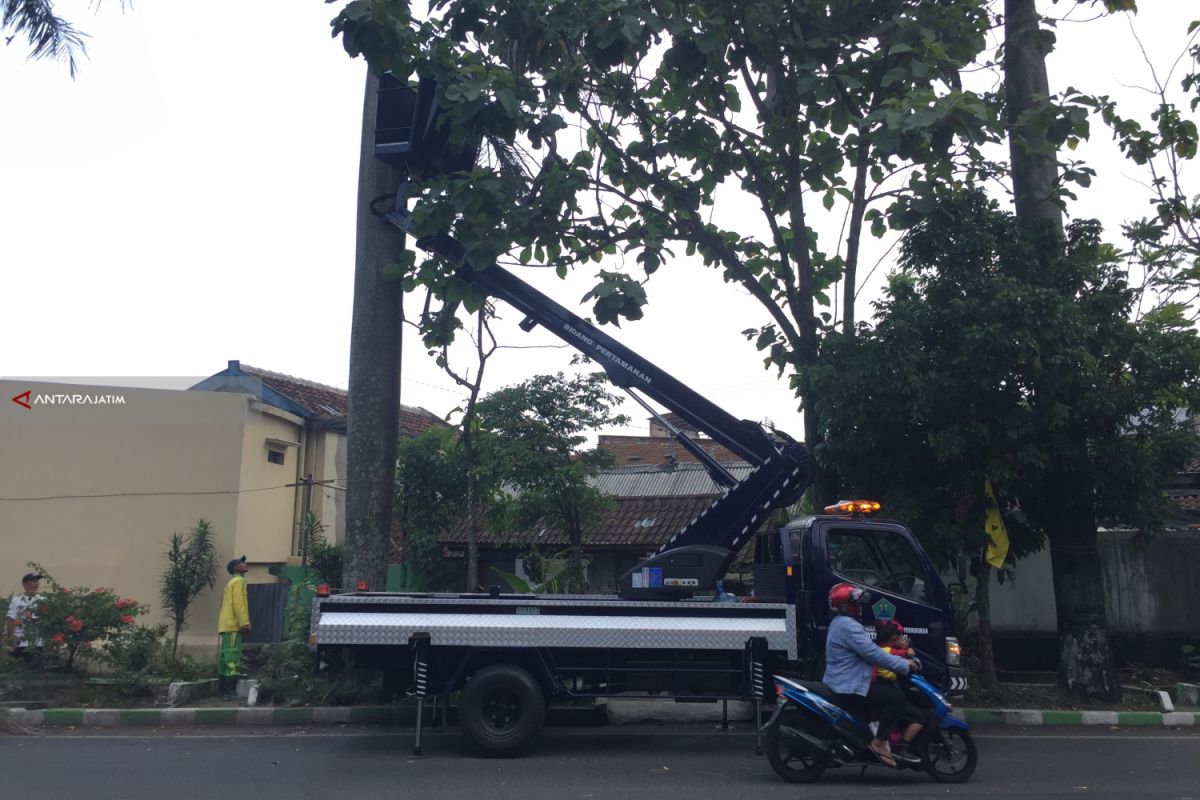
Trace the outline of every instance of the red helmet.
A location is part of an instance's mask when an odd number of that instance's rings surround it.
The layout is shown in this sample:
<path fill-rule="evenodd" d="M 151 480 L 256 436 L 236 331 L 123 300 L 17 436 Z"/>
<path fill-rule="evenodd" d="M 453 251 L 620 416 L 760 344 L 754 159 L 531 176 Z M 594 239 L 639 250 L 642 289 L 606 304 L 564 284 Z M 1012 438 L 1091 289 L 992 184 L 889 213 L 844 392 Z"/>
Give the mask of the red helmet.
<path fill-rule="evenodd" d="M 848 583 L 841 583 L 834 586 L 830 591 L 828 597 L 830 610 L 856 617 L 861 616 L 861 609 L 868 599 L 868 592 L 861 587 Z"/>

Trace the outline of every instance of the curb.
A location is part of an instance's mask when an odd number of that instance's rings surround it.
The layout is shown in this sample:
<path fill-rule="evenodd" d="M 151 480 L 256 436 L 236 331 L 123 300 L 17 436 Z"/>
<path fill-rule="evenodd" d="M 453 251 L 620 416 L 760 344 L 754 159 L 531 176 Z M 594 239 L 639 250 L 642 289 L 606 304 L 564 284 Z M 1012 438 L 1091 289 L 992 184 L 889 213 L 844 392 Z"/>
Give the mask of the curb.
<path fill-rule="evenodd" d="M 415 706 L 393 706 L 289 707 L 234 707 L 139 709 L 80 709 L 76 708 L 10 709 L 10 715 L 17 722 L 33 727 L 147 727 L 201 725 L 216 725 L 246 727 L 367 723 L 411 723 L 415 721 Z M 1155 712 L 986 709 L 967 708 L 953 710 L 954 714 L 972 725 L 1072 726 L 1077 725 L 1147 727 L 1200 726 L 1200 712 Z M 609 706 L 608 723 L 617 725 L 641 722 L 674 722 L 683 723 L 719 720 L 710 713 L 700 716 L 686 704 L 655 703 L 653 712 L 612 714 L 614 704 Z M 740 707 L 736 713 L 731 706 L 730 720 L 743 717 Z M 582 724 L 579 720 L 564 719 L 564 724 Z M 594 719 L 585 724 L 596 725 Z"/>
<path fill-rule="evenodd" d="M 1074 725 L 1132 726 L 1200 726 L 1200 712 L 1182 711 L 1164 712 L 1104 711 L 986 709 L 957 709 L 952 713 L 972 725 L 1018 725 L 1051 726 Z"/>

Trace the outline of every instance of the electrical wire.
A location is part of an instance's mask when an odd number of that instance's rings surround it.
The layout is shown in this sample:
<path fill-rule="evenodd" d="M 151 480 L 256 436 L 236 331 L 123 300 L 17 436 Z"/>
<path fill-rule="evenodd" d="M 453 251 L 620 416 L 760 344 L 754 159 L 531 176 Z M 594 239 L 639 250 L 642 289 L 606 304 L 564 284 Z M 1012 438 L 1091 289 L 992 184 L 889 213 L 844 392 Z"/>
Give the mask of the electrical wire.
<path fill-rule="evenodd" d="M 92 494 L 77 494 L 29 497 L 6 497 L 0 496 L 0 501 L 7 502 L 41 501 L 71 499 L 87 499 L 121 497 L 185 496 L 198 496 L 244 494 L 289 488 L 285 485 L 251 489 L 227 490 L 193 491 L 130 492 L 123 492 Z"/>

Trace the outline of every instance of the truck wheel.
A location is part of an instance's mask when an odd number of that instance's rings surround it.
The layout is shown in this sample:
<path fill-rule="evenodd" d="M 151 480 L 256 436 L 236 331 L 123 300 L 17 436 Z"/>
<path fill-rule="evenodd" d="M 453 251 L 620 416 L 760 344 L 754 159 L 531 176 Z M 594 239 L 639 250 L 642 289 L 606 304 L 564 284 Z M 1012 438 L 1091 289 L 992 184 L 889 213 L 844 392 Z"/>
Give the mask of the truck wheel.
<path fill-rule="evenodd" d="M 469 748 L 479 755 L 486 757 L 504 758 L 518 756 L 526 752 L 544 721 L 546 710 L 546 700 L 541 688 L 526 670 L 510 664 L 497 664 L 482 669 L 471 678 L 463 690 L 458 707 L 460 728 Z"/>

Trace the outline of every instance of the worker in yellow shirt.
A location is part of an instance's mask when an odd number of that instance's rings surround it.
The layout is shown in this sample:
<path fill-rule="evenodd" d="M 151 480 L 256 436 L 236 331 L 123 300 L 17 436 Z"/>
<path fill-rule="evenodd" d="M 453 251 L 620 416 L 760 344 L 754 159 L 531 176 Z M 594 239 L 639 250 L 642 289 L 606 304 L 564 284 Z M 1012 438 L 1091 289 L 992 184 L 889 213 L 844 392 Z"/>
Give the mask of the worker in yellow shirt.
<path fill-rule="evenodd" d="M 218 687 L 222 699 L 237 699 L 237 684 L 242 653 L 242 636 L 251 630 L 245 574 L 249 570 L 244 556 L 230 560 L 226 569 L 232 576 L 224 590 L 219 618 Z"/>

